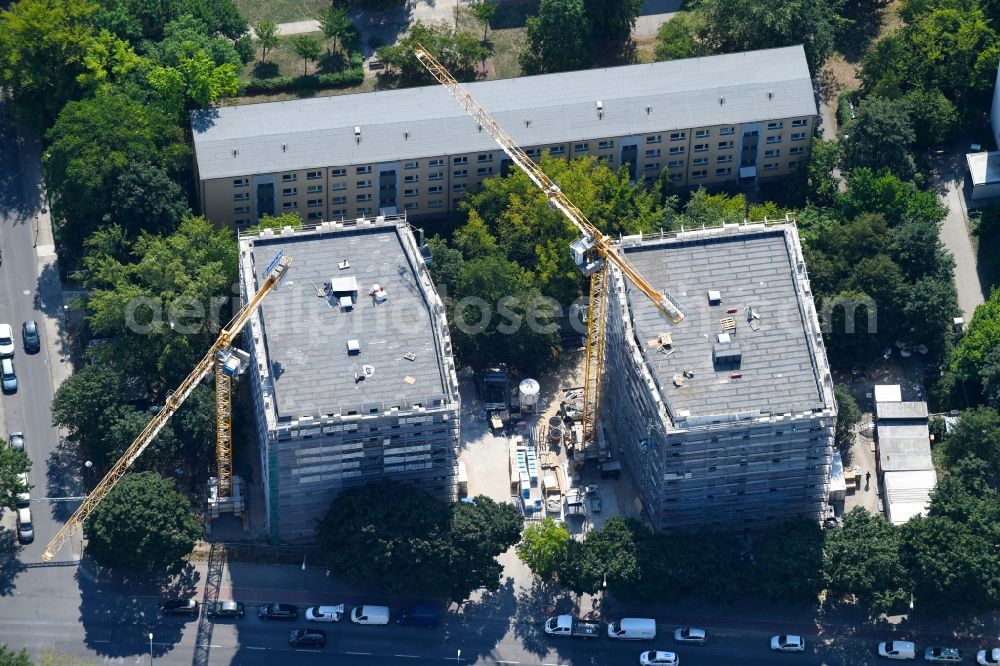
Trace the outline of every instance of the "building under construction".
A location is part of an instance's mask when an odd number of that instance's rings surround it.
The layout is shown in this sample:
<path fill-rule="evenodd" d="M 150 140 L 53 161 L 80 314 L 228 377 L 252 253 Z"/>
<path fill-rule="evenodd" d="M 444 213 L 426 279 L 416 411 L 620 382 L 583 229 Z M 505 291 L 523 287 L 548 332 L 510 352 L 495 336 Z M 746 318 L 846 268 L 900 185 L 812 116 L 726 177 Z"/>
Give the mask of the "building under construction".
<path fill-rule="evenodd" d="M 832 381 L 799 241 L 794 223 L 736 225 L 648 237 L 626 237 L 621 250 L 636 269 L 652 283 L 666 288 L 685 309 L 687 318 L 673 326 L 644 294 L 631 288 L 616 270 L 610 282 L 603 422 L 621 458 L 631 470 L 646 518 L 658 529 L 695 526 L 753 527 L 801 514 L 819 519 L 825 510 L 832 457 L 836 414 Z"/>
<path fill-rule="evenodd" d="M 293 258 L 293 269 L 246 326 L 247 347 L 251 352 L 251 393 L 257 428 L 268 530 L 275 542 L 299 542 L 313 539 L 316 524 L 342 489 L 386 477 L 411 482 L 445 501 L 455 499 L 461 400 L 443 304 L 432 283 L 420 248 L 403 216 L 321 224 L 303 229 L 265 230 L 239 238 L 242 295 L 252 294 L 278 252 Z"/>

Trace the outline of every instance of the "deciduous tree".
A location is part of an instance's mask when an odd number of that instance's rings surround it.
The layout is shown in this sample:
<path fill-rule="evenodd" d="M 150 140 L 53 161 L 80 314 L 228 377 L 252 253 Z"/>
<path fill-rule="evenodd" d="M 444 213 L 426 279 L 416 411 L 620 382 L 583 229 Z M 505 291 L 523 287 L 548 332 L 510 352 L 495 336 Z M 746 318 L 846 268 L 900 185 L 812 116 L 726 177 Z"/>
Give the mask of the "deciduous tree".
<path fill-rule="evenodd" d="M 869 94 L 857 107 L 855 117 L 842 131 L 843 163 L 847 170 L 865 167 L 877 172 L 883 170 L 905 179 L 911 178 L 917 170 L 910 151 L 915 142 L 916 137 L 907 107 L 900 102 Z"/>
<path fill-rule="evenodd" d="M 541 522 L 528 525 L 524 530 L 521 541 L 517 547 L 518 556 L 531 570 L 534 574 L 543 580 L 551 580 L 562 566 L 567 556 L 568 546 L 571 536 L 566 526 L 550 517 L 545 517 Z"/>
<path fill-rule="evenodd" d="M 880 515 L 873 515 L 863 508 L 856 507 L 845 515 L 842 527 L 826 533 L 824 548 L 824 574 L 828 591 L 834 599 L 853 598 L 862 607 L 874 614 L 891 611 L 909 599 L 908 573 L 900 561 L 901 531 Z"/>
<path fill-rule="evenodd" d="M 268 52 L 277 46 L 280 39 L 277 30 L 277 25 L 274 21 L 267 19 L 262 19 L 255 24 L 254 29 L 257 39 L 258 45 L 261 49 L 261 63 L 266 62 Z"/>
<path fill-rule="evenodd" d="M 529 17 L 527 22 L 528 49 L 521 54 L 522 67 L 528 74 L 569 71 L 586 68 L 590 61 L 590 51 L 588 47 L 589 31 L 589 24 L 583 0 L 542 0 L 537 17 Z"/>
<path fill-rule="evenodd" d="M 475 0 L 470 6 L 470 10 L 474 18 L 483 25 L 484 32 L 483 41 L 485 42 L 487 38 L 490 22 L 496 13 L 499 7 L 499 2 L 496 0 Z"/>
<path fill-rule="evenodd" d="M 292 39 L 293 49 L 298 57 L 303 59 L 303 75 L 307 74 L 308 63 L 311 61 L 317 61 L 321 55 L 321 46 L 319 40 L 314 36 L 309 34 L 295 35 Z"/>
<path fill-rule="evenodd" d="M 856 402 L 846 386 L 842 384 L 837 384 L 834 391 L 837 407 L 837 422 L 835 436 L 835 444 L 847 463 L 852 459 L 851 452 L 854 440 L 854 427 L 860 422 L 861 412 Z"/>
<path fill-rule="evenodd" d="M 31 466 L 30 460 L 24 451 L 12 449 L 7 442 L 0 441 L 0 507 L 6 507 L 12 509 L 16 506 L 17 493 L 27 492 L 31 489 L 30 485 L 26 485 L 21 482 L 19 475 L 28 471 Z"/>
<path fill-rule="evenodd" d="M 979 406 L 961 412 L 957 425 L 945 436 L 944 445 L 945 458 L 952 466 L 969 456 L 974 456 L 985 463 L 990 485 L 995 488 L 1000 488 L 1000 414 L 991 407 Z"/>
<path fill-rule="evenodd" d="M 589 25 L 591 38 L 597 44 L 619 48 L 629 41 L 631 32 L 644 0 L 620 0 L 616 2 L 607 2 L 603 0 L 585 0 L 585 10 Z"/>
<path fill-rule="evenodd" d="M 415 56 L 415 49 L 421 45 L 440 62 L 461 82 L 475 79 L 477 64 L 487 58 L 489 51 L 474 34 L 464 31 L 454 32 L 445 24 L 428 25 L 418 20 L 411 25 L 408 33 L 394 45 L 377 49 L 377 57 L 388 67 L 382 77 L 401 86 L 430 84 L 436 82 Z"/>
<path fill-rule="evenodd" d="M 657 32 L 655 51 L 655 56 L 658 61 L 664 61 L 697 57 L 709 54 L 709 47 L 700 39 L 700 31 L 702 27 L 702 18 L 700 13 L 683 11 L 677 13 L 669 20 L 662 23 Z"/>
<path fill-rule="evenodd" d="M 334 49 L 336 50 L 342 45 L 344 40 L 353 28 L 353 25 L 345 8 L 336 6 L 332 4 L 322 11 L 316 18 L 320 25 L 320 28 L 326 38 L 334 40 Z"/>

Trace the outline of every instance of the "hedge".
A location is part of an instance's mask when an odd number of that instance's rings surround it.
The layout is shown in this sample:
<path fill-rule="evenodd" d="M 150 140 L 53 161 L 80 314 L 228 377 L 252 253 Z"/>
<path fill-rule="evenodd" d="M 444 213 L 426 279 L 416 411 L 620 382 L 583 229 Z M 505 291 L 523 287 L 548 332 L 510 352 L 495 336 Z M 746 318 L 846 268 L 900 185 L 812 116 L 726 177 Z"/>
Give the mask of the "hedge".
<path fill-rule="evenodd" d="M 286 92 L 301 91 L 340 87 L 348 87 L 361 84 L 364 80 L 363 57 L 358 53 L 353 53 L 350 58 L 350 69 L 335 73 L 325 73 L 292 77 L 275 77 L 263 79 L 255 78 L 246 83 L 241 85 L 239 95 L 267 94 Z"/>
<path fill-rule="evenodd" d="M 856 91 L 843 91 L 837 97 L 837 121 L 838 127 L 845 127 L 851 120 L 851 113 L 850 102 L 857 102 L 857 98 Z"/>

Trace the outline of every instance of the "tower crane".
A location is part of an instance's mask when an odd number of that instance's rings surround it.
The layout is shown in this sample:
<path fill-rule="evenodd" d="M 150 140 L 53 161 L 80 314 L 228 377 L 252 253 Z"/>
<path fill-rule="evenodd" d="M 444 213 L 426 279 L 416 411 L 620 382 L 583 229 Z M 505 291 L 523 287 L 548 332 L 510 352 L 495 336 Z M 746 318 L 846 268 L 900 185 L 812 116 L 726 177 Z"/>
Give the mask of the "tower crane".
<path fill-rule="evenodd" d="M 606 327 L 608 266 L 613 265 L 624 274 L 631 283 L 646 295 L 671 322 L 678 323 L 686 316 L 683 308 L 672 296 L 655 288 L 614 248 L 613 238 L 602 233 L 561 191 L 558 185 L 545 174 L 490 115 L 432 54 L 419 45 L 414 55 L 437 81 L 446 88 L 470 116 L 476 120 L 481 130 L 487 132 L 508 156 L 546 196 L 550 204 L 562 213 L 582 236 L 570 245 L 571 254 L 580 271 L 590 278 L 590 293 L 585 363 L 585 373 L 582 423 L 583 427 L 583 449 L 587 457 L 596 452 L 598 413 L 603 376 Z"/>
<path fill-rule="evenodd" d="M 96 486 L 48 544 L 42 556 L 43 561 L 50 561 L 97 506 L 117 484 L 197 386 L 214 368 L 216 372 L 216 385 L 218 390 L 220 374 L 229 381 L 234 365 L 234 355 L 237 351 L 232 346 L 233 340 L 243 329 L 250 318 L 259 307 L 265 296 L 270 293 L 284 276 L 293 261 L 280 252 L 268 266 L 266 279 L 250 300 L 221 331 L 217 339 L 194 369 L 166 399 L 164 407 L 154 416 L 122 456 Z M 220 490 L 222 473 L 230 474 L 229 441 L 227 437 L 225 455 L 225 469 L 222 462 L 221 441 L 217 441 L 217 461 L 219 465 Z M 221 427 L 225 426 L 228 434 L 231 425 L 229 395 L 228 389 L 225 396 L 225 415 L 220 416 L 217 409 L 217 436 Z M 217 395 L 217 408 L 223 404 Z M 232 385 L 227 381 L 224 390 Z"/>

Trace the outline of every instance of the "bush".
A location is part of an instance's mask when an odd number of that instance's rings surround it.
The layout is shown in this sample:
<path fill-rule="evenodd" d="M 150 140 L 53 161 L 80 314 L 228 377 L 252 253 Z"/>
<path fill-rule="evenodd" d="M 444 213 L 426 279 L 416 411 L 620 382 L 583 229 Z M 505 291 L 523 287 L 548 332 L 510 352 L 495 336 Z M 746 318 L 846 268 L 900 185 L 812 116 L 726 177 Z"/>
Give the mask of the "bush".
<path fill-rule="evenodd" d="M 265 79 L 252 79 L 241 87 L 240 94 L 245 95 L 268 94 L 282 92 L 304 91 L 328 88 L 348 87 L 361 84 L 364 79 L 363 69 L 353 69 L 331 74 L 318 74 L 294 77 L 277 77 Z"/>
<path fill-rule="evenodd" d="M 845 127 L 852 119 L 851 103 L 857 104 L 857 99 L 855 91 L 844 91 L 837 95 L 837 119 L 838 127 Z"/>

